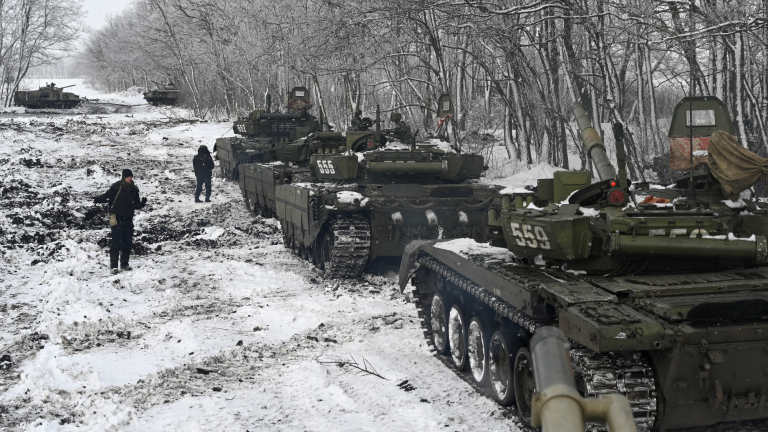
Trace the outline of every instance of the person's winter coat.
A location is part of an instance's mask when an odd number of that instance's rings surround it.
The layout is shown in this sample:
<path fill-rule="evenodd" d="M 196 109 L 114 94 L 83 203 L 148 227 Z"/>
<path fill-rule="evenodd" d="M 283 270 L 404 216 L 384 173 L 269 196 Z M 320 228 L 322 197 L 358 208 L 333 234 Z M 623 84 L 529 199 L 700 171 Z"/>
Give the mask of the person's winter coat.
<path fill-rule="evenodd" d="M 123 218 L 133 218 L 135 210 L 143 208 L 146 203 L 146 198 L 140 199 L 138 187 L 132 182 L 128 182 L 123 179 L 114 183 L 106 193 L 95 198 L 94 202 L 101 203 L 109 203 L 109 212 Z"/>
<path fill-rule="evenodd" d="M 194 157 L 193 162 L 193 166 L 196 178 L 208 178 L 212 177 L 212 171 L 214 168 L 214 162 L 207 147 L 203 145 L 198 150 L 198 154 Z"/>

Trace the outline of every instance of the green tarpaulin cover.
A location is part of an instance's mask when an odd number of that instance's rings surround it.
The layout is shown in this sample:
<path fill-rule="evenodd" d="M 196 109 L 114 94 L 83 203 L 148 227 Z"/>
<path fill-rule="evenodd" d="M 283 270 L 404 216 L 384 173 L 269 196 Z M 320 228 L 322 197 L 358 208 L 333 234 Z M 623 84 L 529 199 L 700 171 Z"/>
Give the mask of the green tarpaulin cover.
<path fill-rule="evenodd" d="M 711 137 L 709 148 L 709 166 L 712 173 L 720 182 L 725 196 L 732 200 L 738 200 L 740 192 L 751 187 L 768 176 L 768 159 L 760 157 L 741 146 L 731 134 L 721 131 L 715 131 Z"/>

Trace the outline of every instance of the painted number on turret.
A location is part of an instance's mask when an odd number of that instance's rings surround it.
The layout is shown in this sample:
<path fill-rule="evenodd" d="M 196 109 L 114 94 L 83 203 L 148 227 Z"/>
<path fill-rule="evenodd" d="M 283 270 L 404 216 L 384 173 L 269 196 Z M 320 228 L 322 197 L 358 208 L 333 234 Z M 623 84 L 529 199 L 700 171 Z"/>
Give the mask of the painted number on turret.
<path fill-rule="evenodd" d="M 511 224 L 512 234 L 515 238 L 517 245 L 523 247 L 540 248 L 548 251 L 551 247 L 550 243 L 546 234 L 542 227 L 538 226 L 533 226 L 529 224 L 523 224 L 521 229 L 521 224 L 512 222 Z"/>
<path fill-rule="evenodd" d="M 328 160 L 319 160 L 318 159 L 317 164 L 322 175 L 323 174 L 335 174 L 335 170 L 332 162 Z"/>
<path fill-rule="evenodd" d="M 235 126 L 236 132 L 241 133 L 247 133 L 246 126 L 243 124 L 236 124 Z"/>

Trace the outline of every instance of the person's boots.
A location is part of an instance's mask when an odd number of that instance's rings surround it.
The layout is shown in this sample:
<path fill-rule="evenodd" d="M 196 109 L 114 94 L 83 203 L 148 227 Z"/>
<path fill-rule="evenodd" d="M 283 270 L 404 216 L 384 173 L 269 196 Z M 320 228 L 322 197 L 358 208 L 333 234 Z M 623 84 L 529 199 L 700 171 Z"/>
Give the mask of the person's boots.
<path fill-rule="evenodd" d="M 203 202 L 199 199 L 199 195 L 196 194 L 195 197 L 195 203 L 199 203 Z"/>
<path fill-rule="evenodd" d="M 205 201 L 207 203 L 211 202 L 210 201 L 210 196 L 208 196 L 210 195 L 206 196 Z"/>
<path fill-rule="evenodd" d="M 112 274 L 116 274 L 118 273 L 118 269 L 119 251 L 115 251 L 115 252 L 110 251 L 110 270 Z"/>
<path fill-rule="evenodd" d="M 126 271 L 131 271 L 132 269 L 129 264 L 130 251 L 126 252 L 127 251 L 122 251 L 121 254 L 120 264 L 121 266 L 121 270 Z"/>

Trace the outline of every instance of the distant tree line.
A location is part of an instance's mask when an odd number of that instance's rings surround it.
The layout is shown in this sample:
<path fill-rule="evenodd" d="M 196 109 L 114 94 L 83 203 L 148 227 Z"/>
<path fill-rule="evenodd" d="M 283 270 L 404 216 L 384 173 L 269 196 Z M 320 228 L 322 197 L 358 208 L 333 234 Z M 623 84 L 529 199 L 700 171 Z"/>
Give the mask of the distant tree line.
<path fill-rule="evenodd" d="M 81 58 L 94 82 L 113 91 L 171 80 L 183 86 L 185 104 L 198 116 L 230 119 L 263 105 L 266 92 L 282 100 L 293 85 L 305 85 L 312 89 L 316 106 L 333 125 L 346 126 L 357 108 L 371 115 L 379 104 L 384 113 L 401 110 L 409 122 L 422 130 L 434 128 L 436 101 L 441 93 L 451 93 L 457 110 L 450 127 L 455 141 L 485 152 L 482 132 L 496 132 L 503 136 L 507 158 L 529 163 L 545 162 L 568 169 L 568 152 L 579 154 L 584 164 L 588 159 L 570 122 L 570 107 L 575 100 L 581 102 L 603 136 L 612 134 L 600 125 L 619 121 L 628 126 L 626 140 L 630 172 L 635 179 L 644 178 L 655 158 L 668 153 L 666 136 L 671 109 L 688 92 L 691 81 L 696 95 L 715 95 L 726 102 L 736 122 L 740 143 L 765 155 L 768 142 L 768 0 L 463 0 L 308 0 L 292 1 L 242 0 L 136 0 L 130 9 L 112 18 L 107 26 L 91 34 Z"/>
<path fill-rule="evenodd" d="M 8 106 L 12 103 L 14 93 L 31 68 L 56 62 L 73 50 L 75 42 L 80 35 L 81 27 L 81 8 L 78 0 L 0 0 L 0 107 Z"/>

